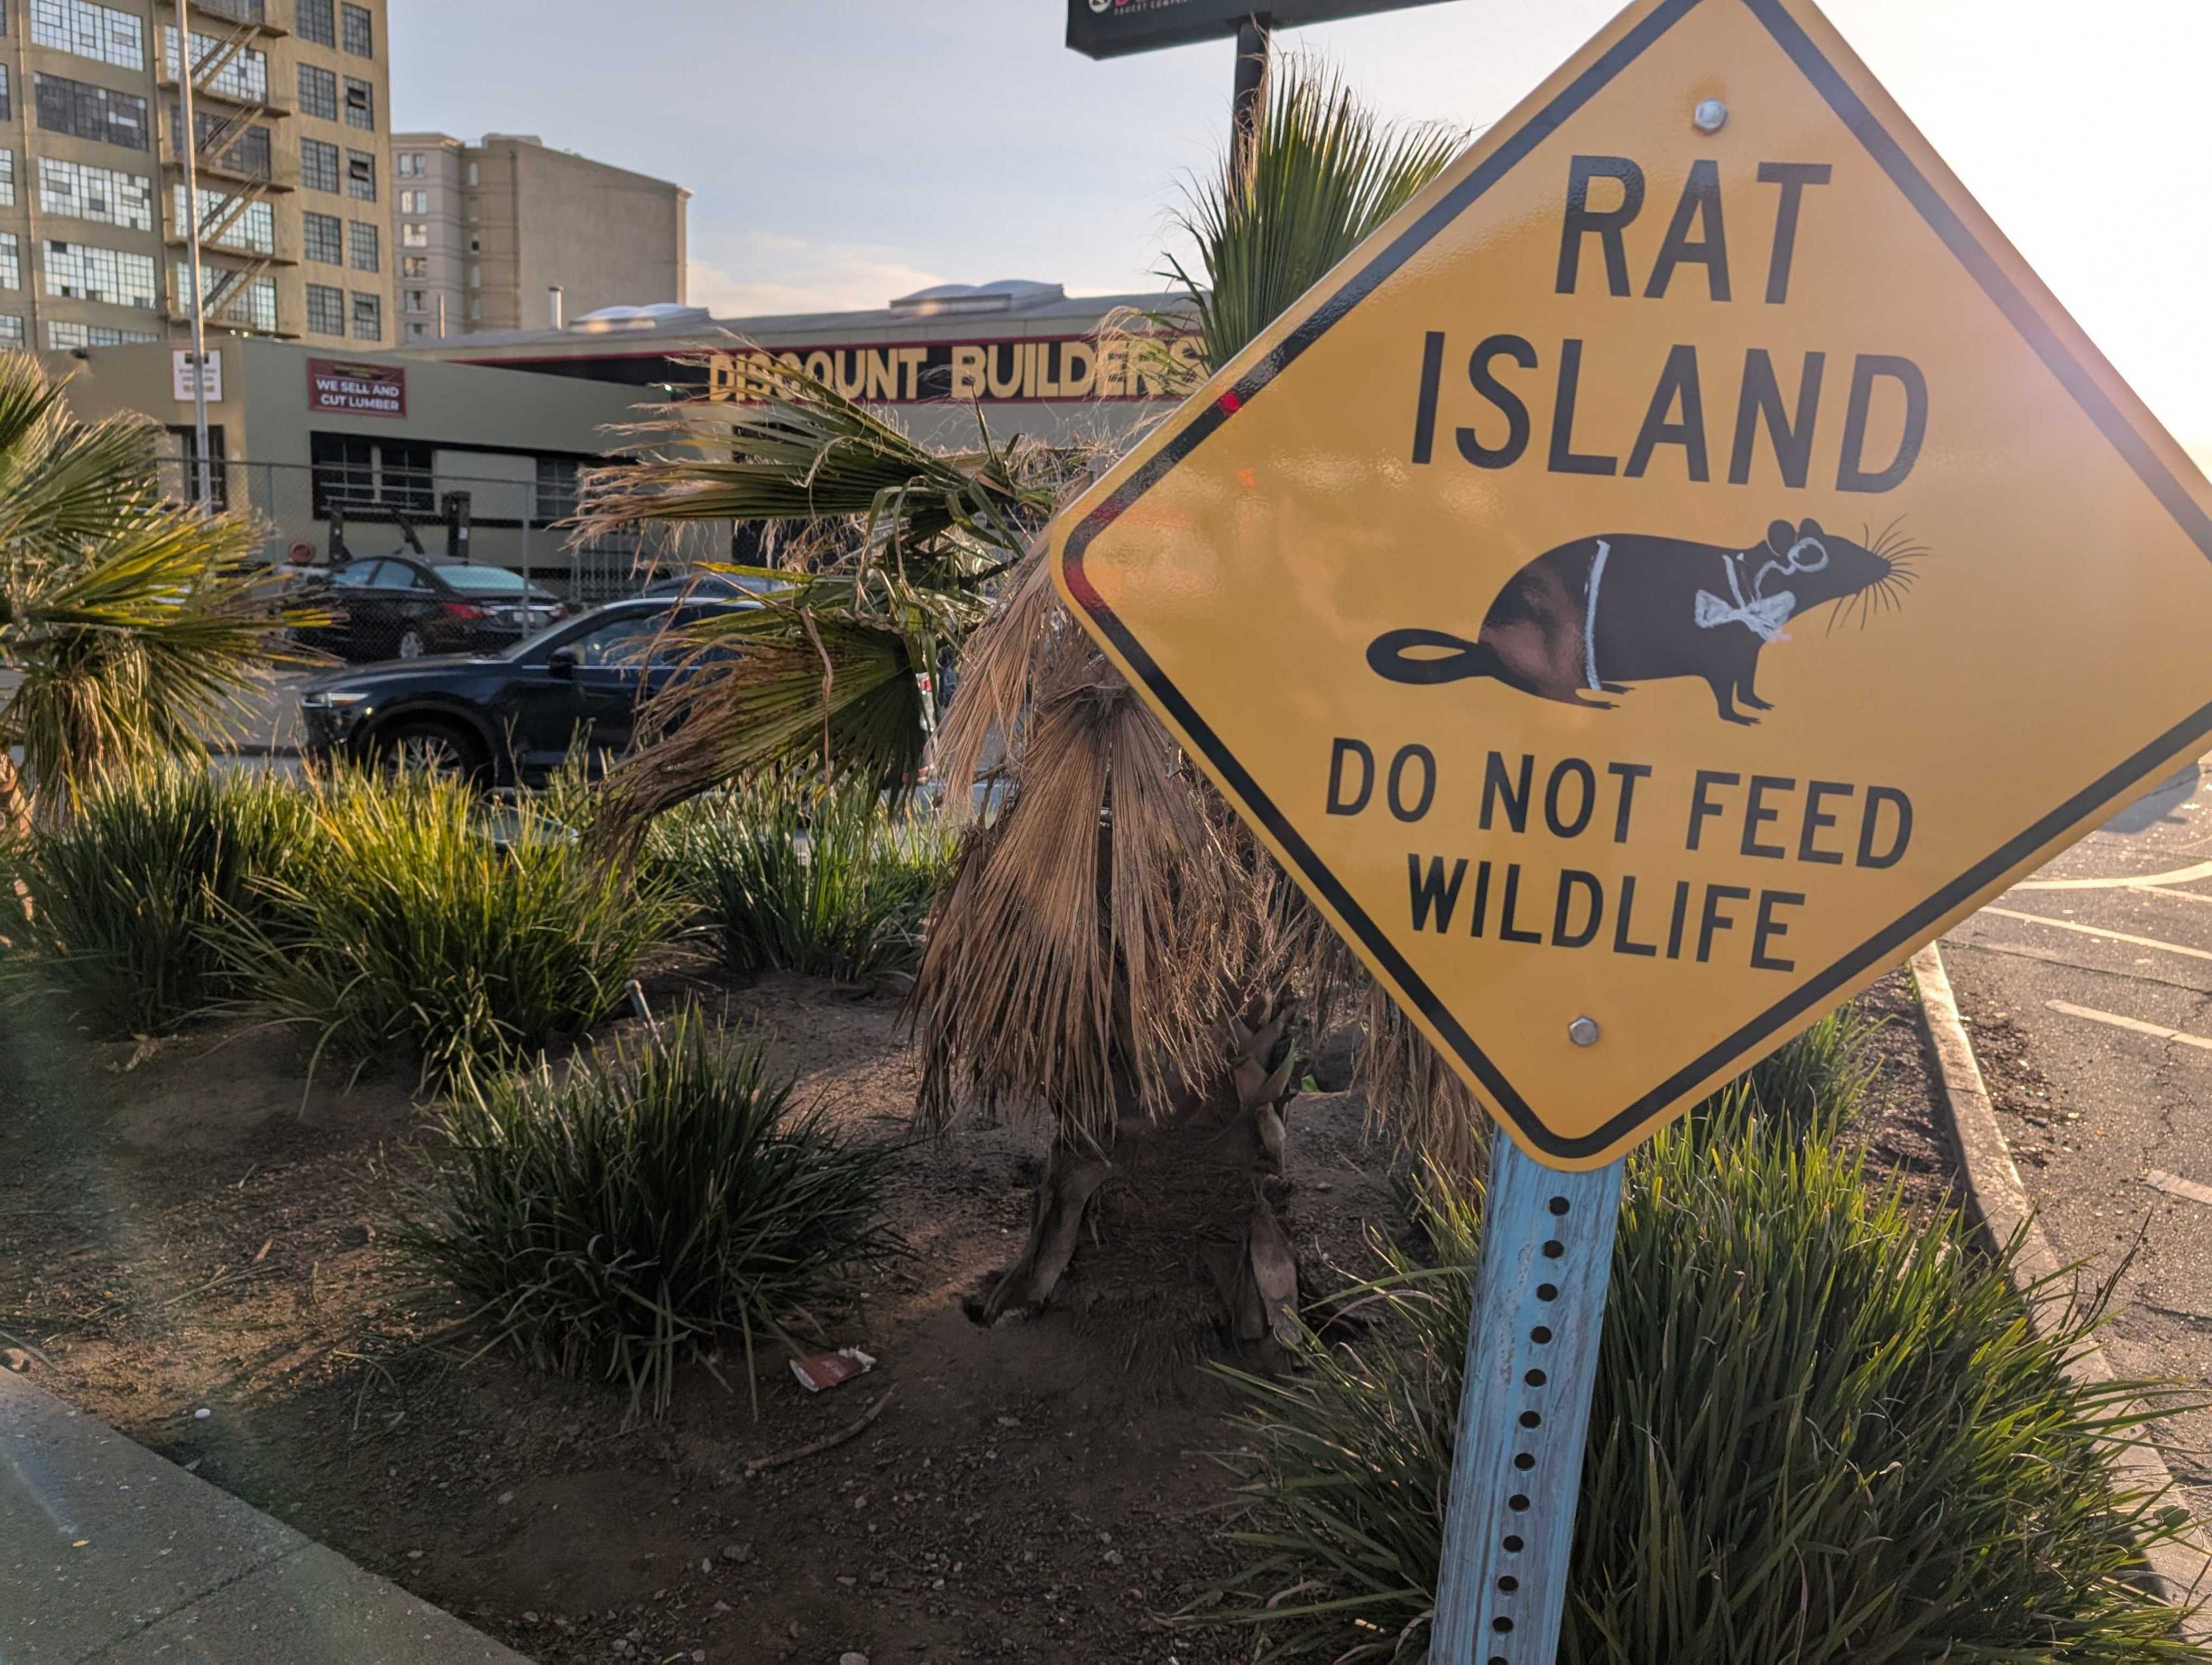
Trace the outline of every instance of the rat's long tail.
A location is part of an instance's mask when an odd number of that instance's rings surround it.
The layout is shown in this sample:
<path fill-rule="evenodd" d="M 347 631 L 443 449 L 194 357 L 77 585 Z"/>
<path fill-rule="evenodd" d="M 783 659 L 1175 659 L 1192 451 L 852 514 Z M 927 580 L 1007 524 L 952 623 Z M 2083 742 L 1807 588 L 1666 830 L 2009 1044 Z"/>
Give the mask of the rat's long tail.
<path fill-rule="evenodd" d="M 1511 681 L 1494 649 L 1486 643 L 1429 629 L 1410 628 L 1384 632 L 1371 642 L 1365 656 L 1371 670 L 1387 680 L 1410 684 L 1434 684 L 1480 677 Z"/>

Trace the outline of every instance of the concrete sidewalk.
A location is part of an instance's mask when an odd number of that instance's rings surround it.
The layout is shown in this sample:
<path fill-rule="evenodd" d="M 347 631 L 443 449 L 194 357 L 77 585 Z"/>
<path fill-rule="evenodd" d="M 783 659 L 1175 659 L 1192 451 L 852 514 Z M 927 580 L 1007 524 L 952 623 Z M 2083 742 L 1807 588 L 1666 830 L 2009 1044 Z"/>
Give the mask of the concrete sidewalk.
<path fill-rule="evenodd" d="M 302 1665 L 527 1665 L 522 1656 L 62 1403 L 19 1376 L 0 1370 L 0 1658 L 11 1665 L 141 1662 L 278 1662 Z"/>

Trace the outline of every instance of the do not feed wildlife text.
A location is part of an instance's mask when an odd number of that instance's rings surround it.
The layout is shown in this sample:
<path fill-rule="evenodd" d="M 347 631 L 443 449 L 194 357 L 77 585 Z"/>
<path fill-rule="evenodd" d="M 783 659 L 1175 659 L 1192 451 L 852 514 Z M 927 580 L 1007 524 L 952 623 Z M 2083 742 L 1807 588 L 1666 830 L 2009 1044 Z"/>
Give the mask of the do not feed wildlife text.
<path fill-rule="evenodd" d="M 1785 883 L 1756 887 L 1681 877 L 1621 874 L 1611 879 L 1554 859 L 1513 859 L 1510 845 L 1493 856 L 1407 850 L 1408 914 L 1413 930 L 1561 950 L 1603 949 L 1624 956 L 1707 963 L 1738 954 L 1753 969 L 1785 974 L 1796 969 L 1786 938 L 1808 892 Z M 1700 769 L 1692 771 L 1679 847 L 1684 854 L 1717 853 L 1812 868 L 1891 868 L 1906 854 L 1914 828 L 1911 797 L 1895 787 Z M 1565 757 L 1540 772 L 1534 755 L 1487 751 L 1482 764 L 1478 827 L 1500 839 L 1644 842 L 1674 829 L 1655 826 L 1652 764 Z M 1352 737 L 1334 738 L 1324 811 L 1346 817 L 1380 811 L 1408 826 L 1425 819 L 1436 802 L 1441 777 L 1434 751 L 1420 744 L 1402 744 L 1380 763 L 1374 747 Z"/>

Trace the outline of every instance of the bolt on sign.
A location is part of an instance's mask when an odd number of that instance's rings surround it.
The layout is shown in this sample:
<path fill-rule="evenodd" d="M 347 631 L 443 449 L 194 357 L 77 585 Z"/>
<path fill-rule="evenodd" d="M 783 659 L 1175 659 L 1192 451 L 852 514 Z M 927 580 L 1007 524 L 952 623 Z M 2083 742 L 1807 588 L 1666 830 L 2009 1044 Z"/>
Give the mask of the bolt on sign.
<path fill-rule="evenodd" d="M 1063 515 L 1052 546 L 1064 599 L 1527 1153 L 1558 1170 L 1601 1167 L 2107 815 L 2212 730 L 2212 491 L 1808 0 L 1638 0 Z"/>

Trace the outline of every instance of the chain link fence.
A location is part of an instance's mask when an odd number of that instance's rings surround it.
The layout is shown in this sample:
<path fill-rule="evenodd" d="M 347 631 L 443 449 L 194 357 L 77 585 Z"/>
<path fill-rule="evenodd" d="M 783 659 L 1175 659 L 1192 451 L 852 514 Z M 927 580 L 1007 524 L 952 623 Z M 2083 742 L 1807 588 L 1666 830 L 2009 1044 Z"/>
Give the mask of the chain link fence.
<path fill-rule="evenodd" d="M 665 553 L 647 557 L 635 536 L 579 539 L 574 525 L 575 479 L 573 467 L 545 477 L 504 478 L 413 469 L 210 459 L 210 494 L 217 507 L 251 512 L 264 534 L 260 555 L 267 562 L 302 564 L 416 550 L 507 568 L 577 605 L 592 605 L 635 593 L 654 576 L 685 564 Z M 185 456 L 171 456 L 161 463 L 162 488 L 179 501 L 198 500 L 197 466 Z"/>

